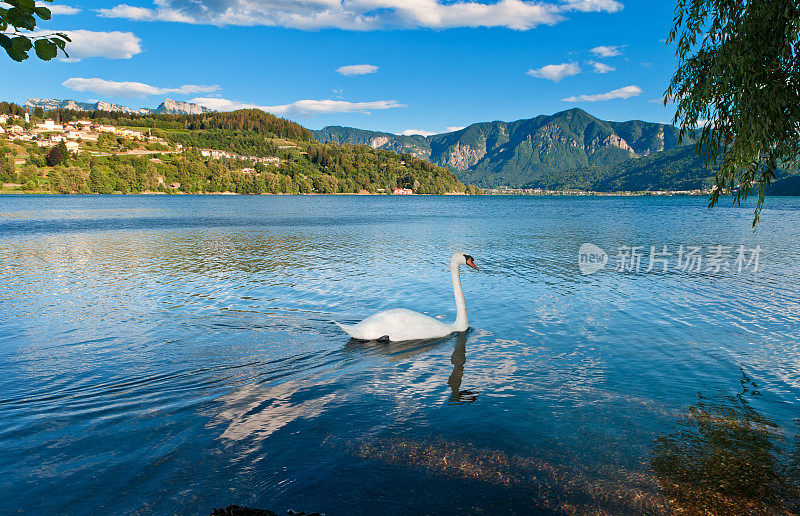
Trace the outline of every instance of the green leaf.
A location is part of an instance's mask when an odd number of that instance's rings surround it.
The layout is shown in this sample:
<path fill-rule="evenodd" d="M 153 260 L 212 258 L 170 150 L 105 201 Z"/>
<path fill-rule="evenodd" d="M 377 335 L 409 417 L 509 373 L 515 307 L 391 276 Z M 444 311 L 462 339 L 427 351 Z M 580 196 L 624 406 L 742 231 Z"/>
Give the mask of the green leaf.
<path fill-rule="evenodd" d="M 23 61 L 29 57 L 27 51 L 31 49 L 32 44 L 27 38 L 20 36 L 13 38 L 9 38 L 3 34 L 0 38 L 0 43 L 6 51 L 9 56 L 15 61 L 19 62 Z"/>
<path fill-rule="evenodd" d="M 28 37 L 22 36 L 17 36 L 11 39 L 13 48 L 26 52 L 31 49 L 33 45 L 31 41 Z"/>
<path fill-rule="evenodd" d="M 23 10 L 16 7 L 13 7 L 7 11 L 6 17 L 13 26 L 17 28 L 24 28 L 28 30 L 34 30 L 35 26 L 35 18 Z"/>
<path fill-rule="evenodd" d="M 66 42 L 60 39 L 56 38 L 50 38 L 50 41 L 54 43 L 54 44 L 58 46 L 67 58 L 69 58 L 69 55 L 65 48 L 66 46 Z"/>
<path fill-rule="evenodd" d="M 44 7 L 35 7 L 34 12 L 43 20 L 50 20 L 51 18 L 51 12 L 48 8 Z"/>
<path fill-rule="evenodd" d="M 35 6 L 35 0 L 4 0 L 9 4 L 15 7 L 20 7 L 29 10 L 33 10 Z"/>
<path fill-rule="evenodd" d="M 58 46 L 51 41 L 47 39 L 40 39 L 35 41 L 34 45 L 37 56 L 44 61 L 48 61 L 56 57 L 58 53 Z"/>

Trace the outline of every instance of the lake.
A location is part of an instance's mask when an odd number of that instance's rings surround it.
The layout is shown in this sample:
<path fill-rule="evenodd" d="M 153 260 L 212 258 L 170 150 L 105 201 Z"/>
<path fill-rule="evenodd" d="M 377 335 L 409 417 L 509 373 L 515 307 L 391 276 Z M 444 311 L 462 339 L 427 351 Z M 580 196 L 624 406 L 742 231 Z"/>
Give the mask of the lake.
<path fill-rule="evenodd" d="M 800 467 L 800 198 L 768 198 L 758 231 L 751 230 L 752 209 L 724 205 L 709 211 L 702 197 L 591 197 L 175 196 L 0 196 L 0 470 L 2 511 L 41 514 L 209 514 L 212 508 L 236 504 L 284 513 L 289 509 L 339 514 L 471 514 L 660 513 L 744 510 L 767 513 L 796 508 Z M 456 312 L 447 264 L 455 250 L 470 253 L 481 271 L 461 268 L 471 330 L 439 341 L 404 343 L 350 341 L 331 321 L 354 322 L 383 309 L 404 307 L 453 321 Z M 582 244 L 597 246 L 590 270 L 578 258 Z"/>

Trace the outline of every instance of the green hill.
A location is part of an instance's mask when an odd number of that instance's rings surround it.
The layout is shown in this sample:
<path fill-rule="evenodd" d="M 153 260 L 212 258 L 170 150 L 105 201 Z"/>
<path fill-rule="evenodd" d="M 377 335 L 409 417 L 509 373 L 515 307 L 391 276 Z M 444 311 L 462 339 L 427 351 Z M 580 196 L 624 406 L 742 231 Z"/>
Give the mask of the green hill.
<path fill-rule="evenodd" d="M 414 156 L 358 144 L 317 143 L 309 130 L 295 123 L 255 109 L 222 113 L 207 113 L 191 115 L 161 114 L 135 114 L 119 112 L 55 110 L 46 113 L 45 117 L 67 124 L 71 121 L 89 119 L 95 123 L 133 129 L 149 137 L 147 141 L 119 136 L 122 132 L 95 134 L 96 142 L 81 140 L 79 153 L 59 152 L 65 159 L 49 159 L 50 146 L 40 147 L 34 141 L 0 141 L 0 178 L 4 183 L 21 184 L 20 188 L 30 191 L 97 193 L 152 191 L 170 193 L 232 192 L 241 193 L 390 193 L 396 188 L 407 188 L 421 194 L 441 194 L 455 192 L 478 193 L 477 188 L 464 186 L 451 171 Z"/>
<path fill-rule="evenodd" d="M 575 189 L 605 192 L 626 191 L 643 191 L 666 190 L 680 191 L 706 189 L 712 187 L 714 174 L 703 167 L 701 159 L 697 157 L 694 145 L 687 145 L 659 152 L 640 158 L 630 158 L 622 162 L 609 165 L 590 166 L 569 170 L 558 171 L 525 185 L 524 188 L 540 188 L 553 190 L 566 189 Z"/>
<path fill-rule="evenodd" d="M 458 131 L 430 136 L 404 136 L 340 127 L 327 127 L 313 133 L 316 140 L 366 144 L 376 148 L 406 152 L 453 170 L 463 182 L 485 187 L 509 186 L 514 187 L 549 188 L 555 185 L 582 185 L 598 189 L 612 188 L 621 185 L 648 185 L 652 189 L 686 189 L 682 186 L 703 184 L 709 174 L 689 158 L 689 152 L 669 152 L 679 148 L 677 128 L 669 125 L 640 121 L 614 122 L 601 120 L 580 109 L 571 109 L 556 114 L 509 122 L 497 121 L 473 124 Z M 634 174 L 638 179 L 623 180 L 625 174 Z M 672 169 L 679 166 L 690 167 L 682 173 Z M 656 171 L 645 169 L 656 165 Z"/>

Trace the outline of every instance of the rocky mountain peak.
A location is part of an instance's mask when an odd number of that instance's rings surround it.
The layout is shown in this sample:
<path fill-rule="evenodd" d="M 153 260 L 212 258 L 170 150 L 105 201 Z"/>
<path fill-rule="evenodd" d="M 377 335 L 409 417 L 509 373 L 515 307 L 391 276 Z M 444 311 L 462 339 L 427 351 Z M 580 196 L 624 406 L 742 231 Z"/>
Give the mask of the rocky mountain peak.
<path fill-rule="evenodd" d="M 177 114 L 185 114 L 189 115 L 196 114 L 202 114 L 211 112 L 213 111 L 201 105 L 178 101 L 170 99 L 166 99 L 155 111 L 156 113 Z"/>

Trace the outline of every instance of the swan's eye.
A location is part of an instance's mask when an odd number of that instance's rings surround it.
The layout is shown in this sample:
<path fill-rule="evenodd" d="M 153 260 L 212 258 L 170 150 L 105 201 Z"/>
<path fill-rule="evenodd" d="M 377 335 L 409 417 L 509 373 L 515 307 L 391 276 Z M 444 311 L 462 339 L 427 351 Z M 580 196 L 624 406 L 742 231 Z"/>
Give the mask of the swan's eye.
<path fill-rule="evenodd" d="M 469 255 L 465 255 L 467 254 L 464 255 L 465 261 L 469 261 L 473 260 L 473 257 Z"/>

